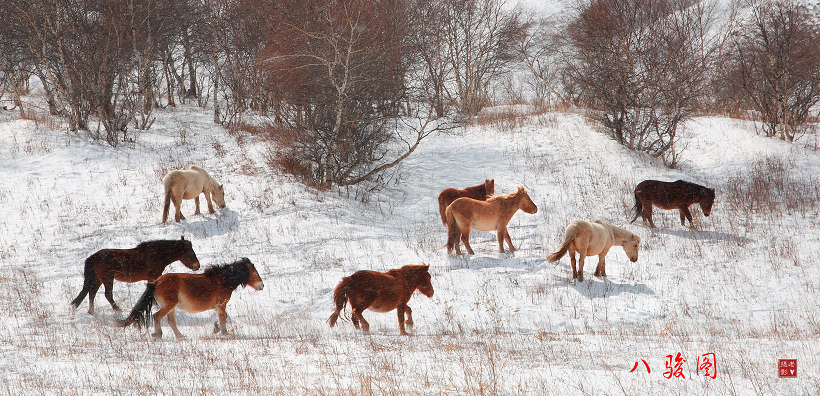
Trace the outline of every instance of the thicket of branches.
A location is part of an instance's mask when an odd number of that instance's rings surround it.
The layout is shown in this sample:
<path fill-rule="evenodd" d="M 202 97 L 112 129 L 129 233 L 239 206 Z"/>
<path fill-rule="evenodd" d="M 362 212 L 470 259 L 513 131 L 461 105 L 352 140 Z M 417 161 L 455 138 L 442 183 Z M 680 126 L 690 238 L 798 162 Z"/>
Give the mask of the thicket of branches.
<path fill-rule="evenodd" d="M 528 18 L 503 0 L 264 0 L 8 0 L 0 3 L 0 96 L 23 113 L 23 101 L 33 77 L 42 82 L 50 113 L 65 118 L 70 130 L 84 130 L 113 146 L 152 126 L 154 109 L 186 102 L 213 109 L 214 122 L 236 127 L 248 113 L 270 118 L 264 129 L 271 138 L 274 163 L 314 185 L 348 185 L 371 179 L 410 155 L 426 136 L 494 103 L 494 87 L 509 73 L 528 74 L 534 102 L 585 107 L 614 138 L 626 146 L 674 164 L 676 160 L 676 137 L 682 124 L 696 113 L 732 110 L 760 120 L 763 133 L 791 141 L 817 116 L 820 99 L 820 36 L 816 13 L 789 0 L 764 1 L 744 0 L 726 26 L 714 26 L 713 4 L 706 0 L 580 0 L 564 19 Z"/>
<path fill-rule="evenodd" d="M 733 30 L 721 86 L 725 88 L 720 93 L 725 102 L 739 108 L 755 111 L 761 120 L 761 130 L 766 136 L 775 137 L 791 142 L 804 131 L 812 115 L 811 110 L 820 103 L 820 25 L 815 14 L 803 4 L 779 0 L 771 2 L 759 2 L 750 4 L 750 15 Z"/>
<path fill-rule="evenodd" d="M 791 141 L 820 116 L 818 89 L 820 61 L 820 11 L 809 9 L 797 2 L 788 0 L 744 0 L 733 2 L 721 17 L 722 25 L 715 25 L 718 2 L 705 0 L 588 0 L 578 2 L 568 18 L 530 20 L 528 33 L 518 45 L 521 58 L 537 83 L 536 98 L 541 101 L 571 103 L 588 109 L 614 138 L 629 148 L 643 151 L 673 166 L 677 160 L 675 143 L 679 127 L 696 113 L 724 112 L 733 115 L 740 113 L 759 121 L 764 134 Z"/>

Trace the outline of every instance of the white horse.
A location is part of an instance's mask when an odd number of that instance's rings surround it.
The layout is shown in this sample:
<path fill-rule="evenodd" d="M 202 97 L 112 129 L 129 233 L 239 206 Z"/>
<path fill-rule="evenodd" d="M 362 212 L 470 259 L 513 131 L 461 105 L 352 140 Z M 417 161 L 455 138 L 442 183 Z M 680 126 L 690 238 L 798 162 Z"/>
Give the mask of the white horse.
<path fill-rule="evenodd" d="M 592 222 L 578 220 L 570 223 L 566 228 L 564 240 L 558 251 L 551 254 L 546 258 L 551 262 L 559 261 L 568 250 L 569 250 L 573 274 L 573 278 L 583 282 L 583 272 L 585 256 L 599 255 L 599 262 L 594 274 L 596 276 L 606 277 L 605 266 L 605 256 L 613 245 L 622 246 L 629 259 L 634 263 L 638 258 L 638 246 L 640 242 L 640 237 L 627 230 L 614 226 L 607 222 L 599 220 Z M 579 267 L 576 271 L 575 252 L 579 252 Z"/>
<path fill-rule="evenodd" d="M 164 191 L 165 191 L 162 223 L 166 222 L 171 201 L 173 201 L 176 209 L 175 214 L 176 223 L 185 218 L 181 213 L 181 204 L 183 199 L 194 199 L 196 207 L 194 215 L 200 214 L 200 210 L 199 195 L 204 192 L 210 214 L 215 212 L 212 201 L 220 208 L 225 208 L 224 191 L 223 185 L 218 184 L 202 167 L 191 165 L 185 170 L 173 170 L 167 173 L 163 179 Z"/>

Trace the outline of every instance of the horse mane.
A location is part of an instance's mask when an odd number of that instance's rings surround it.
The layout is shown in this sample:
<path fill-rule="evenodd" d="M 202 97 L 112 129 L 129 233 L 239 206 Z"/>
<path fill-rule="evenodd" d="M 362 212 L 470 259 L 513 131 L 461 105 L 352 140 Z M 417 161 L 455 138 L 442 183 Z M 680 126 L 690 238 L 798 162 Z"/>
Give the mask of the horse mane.
<path fill-rule="evenodd" d="M 190 244 L 191 242 L 187 240 L 181 239 L 173 239 L 169 240 L 150 240 L 141 242 L 135 247 L 141 249 L 146 249 L 150 248 L 156 250 L 164 250 L 172 248 L 176 248 L 180 246 L 184 246 L 186 243 Z"/>
<path fill-rule="evenodd" d="M 516 202 L 516 199 L 521 197 L 525 193 L 525 189 L 523 187 L 519 186 L 517 190 L 511 193 L 499 195 L 495 195 L 487 199 L 487 202 L 492 202 L 499 201 L 500 206 L 507 208 L 513 206 L 513 202 Z"/>
<path fill-rule="evenodd" d="M 675 182 L 681 183 L 688 188 L 697 191 L 698 197 L 704 196 L 713 200 L 714 200 L 715 196 L 714 190 L 704 186 L 694 183 L 683 180 L 678 180 Z"/>
<path fill-rule="evenodd" d="M 247 286 L 250 276 L 250 270 L 249 266 L 250 262 L 249 258 L 244 258 L 229 264 L 213 265 L 206 268 L 203 273 L 206 277 L 217 276 L 221 277 L 225 285 L 229 290 L 233 290 L 240 286 Z"/>
<path fill-rule="evenodd" d="M 385 273 L 389 275 L 398 278 L 402 279 L 408 282 L 416 280 L 417 275 L 423 273 L 430 271 L 426 265 L 414 265 L 405 265 L 398 269 L 391 269 Z M 409 283 L 408 286 L 412 286 Z"/>

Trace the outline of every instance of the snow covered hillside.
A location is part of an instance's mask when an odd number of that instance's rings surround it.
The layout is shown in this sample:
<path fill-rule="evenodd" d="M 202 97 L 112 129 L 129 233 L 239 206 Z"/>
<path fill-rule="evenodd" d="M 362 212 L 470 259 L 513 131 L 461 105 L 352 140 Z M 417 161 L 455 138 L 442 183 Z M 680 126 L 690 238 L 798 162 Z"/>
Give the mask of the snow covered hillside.
<path fill-rule="evenodd" d="M 748 122 L 719 118 L 698 118 L 683 133 L 680 170 L 671 170 L 615 144 L 577 114 L 549 113 L 521 118 L 515 127 L 473 126 L 428 138 L 395 172 L 388 187 L 368 193 L 361 190 L 315 191 L 266 166 L 267 146 L 251 135 L 229 132 L 210 122 L 210 112 L 192 106 L 160 111 L 153 128 L 118 149 L 90 142 L 86 136 L 54 131 L 9 111 L 0 114 L 0 394 L 105 393 L 163 393 L 181 395 L 209 393 L 300 394 L 372 393 L 475 394 L 817 394 L 820 384 L 820 222 L 820 156 L 815 135 L 793 145 L 757 136 Z M 136 328 L 115 328 L 114 314 L 100 292 L 96 301 L 97 317 L 87 315 L 87 298 L 76 311 L 68 304 L 81 289 L 84 259 L 101 248 L 129 248 L 144 240 L 189 238 L 203 266 L 250 257 L 265 281 L 265 290 L 238 289 L 228 305 L 230 336 L 211 335 L 215 313 L 178 314 L 180 329 L 188 338 L 176 341 L 165 323 L 165 339 L 155 340 Z M 355 331 L 348 320 L 331 329 L 325 322 L 332 311 L 331 292 L 342 277 L 361 269 L 383 270 L 421 262 L 429 264 L 435 293 L 432 299 L 416 294 L 410 301 L 416 324 L 414 337 L 399 337 L 395 313 L 364 312 L 372 327 L 370 336 Z M 508 228 L 518 252 L 499 255 L 494 233 L 472 232 L 473 256 L 448 256 L 443 248 L 447 231 L 438 218 L 436 196 L 442 189 L 476 184 L 494 177 L 498 195 L 524 185 L 539 209 L 535 215 L 518 212 Z M 583 283 L 572 282 L 568 257 L 553 265 L 544 258 L 559 246 L 566 224 L 575 219 L 604 219 L 641 235 L 640 259 L 632 264 L 620 248 L 610 250 L 606 279 L 592 276 L 597 258 L 590 258 Z M 692 206 L 699 225 L 695 231 L 680 225 L 677 212 L 655 210 L 656 229 L 630 223 L 634 185 L 645 179 L 684 179 L 717 189 L 717 200 L 709 218 Z M 225 186 L 227 208 L 193 217 L 193 201 L 183 202 L 184 222 L 161 225 L 163 174 L 191 163 L 200 164 Z M 114 298 L 129 311 L 146 285 L 114 282 Z M 769 193 L 782 193 L 783 203 L 761 208 L 755 201 L 765 180 L 784 182 Z M 798 359 L 797 379 L 778 378 L 778 359 Z M 682 377 L 666 378 L 668 356 L 680 353 Z M 166 272 L 191 272 L 177 261 Z M 702 364 L 708 357 L 714 365 L 710 373 Z"/>

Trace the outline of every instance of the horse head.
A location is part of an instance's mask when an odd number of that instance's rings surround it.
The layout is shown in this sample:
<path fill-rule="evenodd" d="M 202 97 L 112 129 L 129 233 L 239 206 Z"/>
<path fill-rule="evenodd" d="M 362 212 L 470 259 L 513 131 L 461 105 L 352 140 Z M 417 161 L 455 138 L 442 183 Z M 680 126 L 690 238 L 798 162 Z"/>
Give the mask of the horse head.
<path fill-rule="evenodd" d="M 258 291 L 263 290 L 264 284 L 260 276 L 253 263 L 246 257 L 241 260 L 247 265 L 249 273 L 247 285 Z"/>
<path fill-rule="evenodd" d="M 495 191 L 494 186 L 494 179 L 485 179 L 484 185 L 486 197 L 490 197 L 494 195 Z"/>
<path fill-rule="evenodd" d="M 224 195 L 224 183 L 212 189 L 211 196 L 214 202 L 220 208 L 225 208 L 226 206 Z"/>
<path fill-rule="evenodd" d="M 416 268 L 414 272 L 414 283 L 419 291 L 423 294 L 429 298 L 433 297 L 434 291 L 431 281 L 431 276 L 429 273 L 429 265 L 423 265 L 415 266 Z"/>
<path fill-rule="evenodd" d="M 519 208 L 525 212 L 529 214 L 535 214 L 538 208 L 531 199 L 526 191 L 523 186 L 519 186 L 518 189 L 517 194 L 520 198 L 519 203 Z"/>
<path fill-rule="evenodd" d="M 715 189 L 704 188 L 700 195 L 700 199 L 699 203 L 702 210 L 705 216 L 707 217 L 710 215 L 711 211 L 715 198 Z"/>
<path fill-rule="evenodd" d="M 628 257 L 629 257 L 630 261 L 635 262 L 638 260 L 638 247 L 640 243 L 641 239 L 638 235 L 633 234 L 631 238 L 623 243 L 623 248 Z"/>
<path fill-rule="evenodd" d="M 182 245 L 181 254 L 179 260 L 187 267 L 194 271 L 199 270 L 200 264 L 198 259 L 192 247 L 192 243 L 189 241 L 184 239 L 184 235 L 180 241 Z"/>

